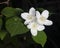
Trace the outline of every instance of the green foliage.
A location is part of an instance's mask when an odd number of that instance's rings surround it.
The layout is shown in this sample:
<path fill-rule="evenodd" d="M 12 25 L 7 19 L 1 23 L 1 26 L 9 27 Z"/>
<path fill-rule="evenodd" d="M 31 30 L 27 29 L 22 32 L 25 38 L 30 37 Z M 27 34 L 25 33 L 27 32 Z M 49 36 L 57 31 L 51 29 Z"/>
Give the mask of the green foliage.
<path fill-rule="evenodd" d="M 33 40 L 38 43 L 42 45 L 43 48 L 47 40 L 47 37 L 44 31 L 39 31 L 41 32 L 38 32 L 37 36 L 32 36 Z"/>
<path fill-rule="evenodd" d="M 17 12 L 15 8 L 9 7 L 7 7 L 3 9 L 1 13 L 3 15 L 7 17 L 16 16 L 17 14 L 16 15 Z"/>
<path fill-rule="evenodd" d="M 2 31 L 0 29 L 0 38 L 2 41 L 5 37 L 7 33 L 8 32 Z"/>
<path fill-rule="evenodd" d="M 14 36 L 18 34 L 22 34 L 28 32 L 28 30 L 21 21 L 21 19 L 17 17 L 14 17 L 12 18 L 8 20 L 7 19 L 6 26 L 7 29 L 11 35 L 12 36 Z"/>
<path fill-rule="evenodd" d="M 19 13 L 23 12 L 23 10 L 19 8 L 16 8 L 16 9 L 18 12 Z"/>
<path fill-rule="evenodd" d="M 19 15 L 24 11 L 22 9 L 18 8 L 16 8 L 17 14 L 16 12 L 17 16 L 21 16 Z"/>

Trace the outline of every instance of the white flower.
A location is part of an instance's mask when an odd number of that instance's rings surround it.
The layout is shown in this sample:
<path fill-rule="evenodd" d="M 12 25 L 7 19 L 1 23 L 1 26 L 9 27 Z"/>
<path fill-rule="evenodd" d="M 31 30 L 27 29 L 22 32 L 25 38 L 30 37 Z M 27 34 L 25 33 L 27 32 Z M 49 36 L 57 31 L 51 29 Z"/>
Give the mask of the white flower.
<path fill-rule="evenodd" d="M 45 29 L 45 27 L 41 25 L 40 25 L 36 22 L 31 22 L 33 23 L 29 23 L 27 26 L 28 29 L 30 29 L 32 35 L 35 36 L 36 36 L 38 31 L 41 31 Z"/>
<path fill-rule="evenodd" d="M 49 11 L 45 10 L 44 10 L 41 15 L 39 12 L 40 11 L 36 11 L 37 22 L 42 25 L 47 25 L 48 26 L 53 24 L 54 23 L 50 20 L 48 20 L 49 15 Z"/>
<path fill-rule="evenodd" d="M 21 14 L 21 17 L 25 20 L 24 24 L 27 25 L 27 28 L 30 29 L 32 35 L 35 36 L 36 36 L 38 31 L 41 31 L 45 29 L 45 26 L 43 25 L 48 25 L 48 26 L 53 24 L 54 23 L 50 20 L 48 20 L 49 14 L 50 13 L 46 10 L 43 11 L 41 15 L 39 11 L 34 11 L 36 10 L 32 7 L 31 9 L 30 7 L 29 13 L 25 12 Z"/>
<path fill-rule="evenodd" d="M 25 20 L 24 24 L 28 24 L 33 21 L 34 21 L 36 17 L 35 18 L 35 13 L 36 13 L 35 9 L 32 7 L 31 9 L 30 7 L 29 13 L 25 12 L 21 14 L 21 17 Z"/>

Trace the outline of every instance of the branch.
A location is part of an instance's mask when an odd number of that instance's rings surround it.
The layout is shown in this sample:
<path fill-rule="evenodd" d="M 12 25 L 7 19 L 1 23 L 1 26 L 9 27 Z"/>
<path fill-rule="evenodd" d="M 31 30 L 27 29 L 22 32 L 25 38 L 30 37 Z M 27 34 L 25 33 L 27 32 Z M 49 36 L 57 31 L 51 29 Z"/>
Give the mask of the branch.
<path fill-rule="evenodd" d="M 7 4 L 8 7 L 9 5 L 9 1 L 11 0 L 6 0 L 8 1 L 2 2 L 0 4 Z"/>

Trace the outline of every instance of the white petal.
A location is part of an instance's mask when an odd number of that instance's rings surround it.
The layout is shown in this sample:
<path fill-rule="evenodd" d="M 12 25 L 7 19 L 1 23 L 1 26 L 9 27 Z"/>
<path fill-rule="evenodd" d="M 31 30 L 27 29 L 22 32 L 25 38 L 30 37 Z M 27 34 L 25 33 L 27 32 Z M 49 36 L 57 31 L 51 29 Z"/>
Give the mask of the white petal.
<path fill-rule="evenodd" d="M 38 31 L 42 31 L 46 28 L 42 25 L 38 25 L 38 29 L 37 27 Z"/>
<path fill-rule="evenodd" d="M 39 11 L 36 11 L 36 17 L 39 18 L 41 16 Z"/>
<path fill-rule="evenodd" d="M 27 26 L 28 29 L 31 29 L 32 24 L 30 22 Z"/>
<path fill-rule="evenodd" d="M 49 20 L 46 20 L 44 24 L 45 25 L 49 26 L 53 24 L 53 22 Z"/>
<path fill-rule="evenodd" d="M 30 14 L 26 13 L 21 13 L 21 17 L 26 20 L 28 15 Z"/>
<path fill-rule="evenodd" d="M 42 21 L 39 19 L 37 19 L 37 22 L 42 25 L 44 24 L 44 21 Z"/>
<path fill-rule="evenodd" d="M 49 11 L 48 10 L 44 10 L 41 15 L 45 17 L 46 18 L 50 17 L 49 16 Z"/>
<path fill-rule="evenodd" d="M 32 8 L 34 7 L 30 8 L 29 13 L 30 15 L 35 16 L 35 12 L 36 13 L 34 8 Z"/>
<path fill-rule="evenodd" d="M 30 23 L 30 22 L 31 21 L 27 20 L 23 23 L 26 25 Z"/>
<path fill-rule="evenodd" d="M 31 34 L 34 36 L 38 35 L 37 34 L 37 30 L 35 30 L 31 29 Z"/>

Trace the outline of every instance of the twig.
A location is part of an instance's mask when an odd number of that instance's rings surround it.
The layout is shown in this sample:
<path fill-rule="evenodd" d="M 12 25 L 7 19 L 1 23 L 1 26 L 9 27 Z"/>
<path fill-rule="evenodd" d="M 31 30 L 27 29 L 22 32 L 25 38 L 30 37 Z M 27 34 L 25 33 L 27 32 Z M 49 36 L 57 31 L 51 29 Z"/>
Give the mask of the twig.
<path fill-rule="evenodd" d="M 2 2 L 0 4 L 7 4 L 8 7 L 9 5 L 9 1 L 11 0 L 6 0 L 8 1 Z"/>

